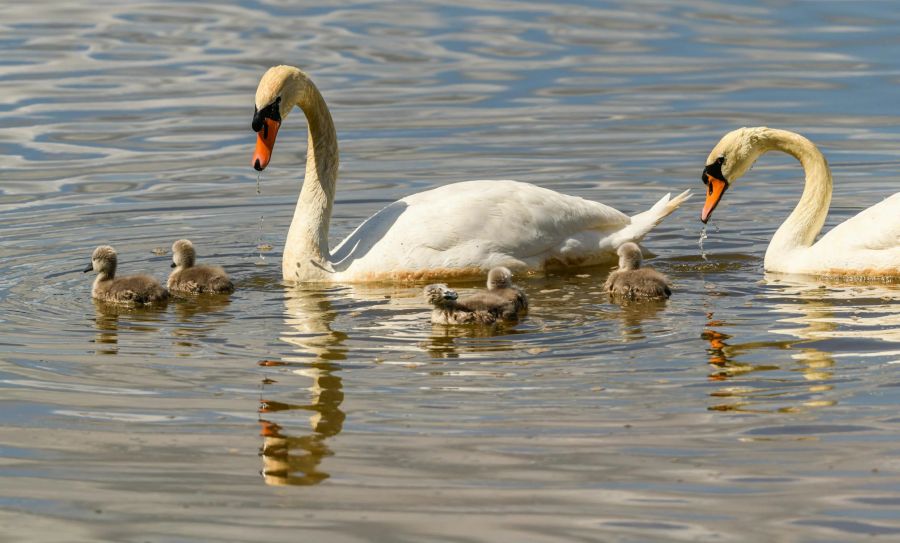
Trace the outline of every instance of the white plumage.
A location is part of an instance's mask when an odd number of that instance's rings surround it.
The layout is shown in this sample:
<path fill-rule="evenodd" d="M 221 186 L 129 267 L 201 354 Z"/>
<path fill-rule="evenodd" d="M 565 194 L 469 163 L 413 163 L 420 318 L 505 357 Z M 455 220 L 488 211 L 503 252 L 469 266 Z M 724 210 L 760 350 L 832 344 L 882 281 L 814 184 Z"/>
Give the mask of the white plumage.
<path fill-rule="evenodd" d="M 496 266 L 505 266 L 514 270 L 535 270 L 548 266 L 573 267 L 597 264 L 614 259 L 616 248 L 621 241 L 638 241 L 686 198 L 684 193 L 672 201 L 667 194 L 651 211 L 633 218 L 603 204 L 559 193 L 530 184 L 506 180 L 484 180 L 456 183 L 406 197 L 390 205 L 368 219 L 332 252 L 332 267 L 342 280 L 379 279 L 386 274 L 395 279 L 479 275 Z"/>
<path fill-rule="evenodd" d="M 765 255 L 764 270 L 772 272 L 865 279 L 887 279 L 900 277 L 900 191 L 838 225 L 815 242 L 827 216 L 832 194 L 832 178 L 830 169 L 824 157 L 815 145 L 801 135 L 784 130 L 757 127 L 739 129 L 726 134 L 709 155 L 703 178 L 710 188 L 702 218 L 708 219 L 725 189 L 744 174 L 761 155 L 771 150 L 777 150 L 792 155 L 800 161 L 806 175 L 804 191 L 795 209 L 774 234 Z"/>
<path fill-rule="evenodd" d="M 689 190 L 671 199 L 667 194 L 649 210 L 631 217 L 606 205 L 521 182 L 485 180 L 456 183 L 405 197 L 370 217 L 332 251 L 328 246 L 328 230 L 334 198 L 339 158 L 336 134 L 329 110 L 313 82 L 298 68 L 277 65 L 264 73 L 257 91 L 253 127 L 259 134 L 252 165 L 260 171 L 268 164 L 279 127 L 296 104 L 306 113 L 309 129 L 306 175 L 285 245 L 282 268 L 285 281 L 340 281 L 347 282 L 392 281 L 481 276 L 494 266 L 505 266 L 517 272 L 547 268 L 587 266 L 615 259 L 615 249 L 626 241 L 638 241 L 689 197 Z"/>

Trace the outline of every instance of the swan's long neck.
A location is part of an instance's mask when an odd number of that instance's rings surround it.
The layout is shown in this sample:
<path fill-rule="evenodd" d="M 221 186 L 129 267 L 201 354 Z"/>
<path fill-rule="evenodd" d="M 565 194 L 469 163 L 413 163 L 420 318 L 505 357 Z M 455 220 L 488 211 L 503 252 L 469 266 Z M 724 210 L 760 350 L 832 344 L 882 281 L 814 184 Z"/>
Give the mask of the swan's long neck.
<path fill-rule="evenodd" d="M 324 100 L 312 81 L 307 80 L 300 92 L 296 103 L 305 113 L 308 125 L 308 146 L 305 176 L 285 245 L 283 268 L 285 278 L 308 278 L 309 273 L 303 271 L 311 264 L 321 272 L 330 268 L 328 240 L 329 226 L 334 199 L 339 158 L 336 132 L 331 115 Z"/>
<path fill-rule="evenodd" d="M 830 169 L 825 158 L 815 145 L 803 136 L 787 131 L 770 129 L 762 140 L 765 152 L 769 150 L 778 150 L 791 155 L 799 160 L 805 172 L 805 186 L 797 206 L 773 236 L 766 253 L 765 260 L 765 269 L 774 269 L 781 259 L 800 249 L 812 246 L 826 219 L 832 194 L 832 178 Z"/>

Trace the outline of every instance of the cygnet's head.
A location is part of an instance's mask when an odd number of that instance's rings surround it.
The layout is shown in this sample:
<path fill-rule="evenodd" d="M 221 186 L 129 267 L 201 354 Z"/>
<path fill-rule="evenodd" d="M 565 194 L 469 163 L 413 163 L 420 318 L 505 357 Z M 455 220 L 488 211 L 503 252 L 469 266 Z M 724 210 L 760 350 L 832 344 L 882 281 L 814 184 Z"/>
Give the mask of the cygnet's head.
<path fill-rule="evenodd" d="M 174 242 L 172 246 L 173 260 L 171 267 L 192 267 L 195 262 L 195 251 L 191 241 L 186 239 L 181 239 Z"/>
<path fill-rule="evenodd" d="M 437 304 L 442 302 L 456 300 L 458 295 L 455 291 L 451 289 L 445 284 L 432 284 L 424 287 L 424 295 L 427 301 L 431 304 Z"/>
<path fill-rule="evenodd" d="M 510 288 L 512 285 L 512 273 L 508 268 L 500 266 L 502 267 L 496 267 L 490 270 L 487 279 L 487 288 L 490 290 L 500 288 Z"/>
<path fill-rule="evenodd" d="M 619 257 L 619 269 L 625 271 L 639 269 L 642 261 L 642 255 L 641 250 L 638 245 L 632 242 L 628 242 L 619 246 L 617 253 Z"/>
<path fill-rule="evenodd" d="M 117 266 L 117 254 L 113 247 L 106 245 L 97 247 L 93 252 L 91 259 L 91 264 L 83 270 L 86 273 L 92 271 L 108 275 L 114 274 Z"/>

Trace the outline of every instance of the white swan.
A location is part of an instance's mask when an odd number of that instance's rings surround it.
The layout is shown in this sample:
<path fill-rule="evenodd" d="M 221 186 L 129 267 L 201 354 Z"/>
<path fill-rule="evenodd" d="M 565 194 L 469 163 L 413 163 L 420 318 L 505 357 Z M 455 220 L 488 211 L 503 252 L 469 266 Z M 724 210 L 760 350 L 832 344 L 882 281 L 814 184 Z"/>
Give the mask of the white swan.
<path fill-rule="evenodd" d="M 700 219 L 706 223 L 729 185 L 744 174 L 762 154 L 772 150 L 782 151 L 798 159 L 805 170 L 806 178 L 804 189 L 798 205 L 773 236 L 765 255 L 764 266 L 766 271 L 772 272 L 867 279 L 887 279 L 900 277 L 900 191 L 838 225 L 815 243 L 815 239 L 826 219 L 832 194 L 832 176 L 825 158 L 813 143 L 801 135 L 789 131 L 759 127 L 737 129 L 725 135 L 710 153 L 701 179 L 707 186 L 707 197 Z"/>
<path fill-rule="evenodd" d="M 365 221 L 331 252 L 328 237 L 339 161 L 336 131 L 330 113 L 318 89 L 305 73 L 292 66 L 275 66 L 262 75 L 255 98 L 256 109 L 251 126 L 259 135 L 252 164 L 259 172 L 268 165 L 280 125 L 296 105 L 304 111 L 308 125 L 308 144 L 305 177 L 285 244 L 282 268 L 284 281 L 340 281 L 345 282 L 394 281 L 481 276 L 494 266 L 504 266 L 521 272 L 555 266 L 570 267 L 591 265 L 614 259 L 616 247 L 627 241 L 638 241 L 689 196 L 689 190 L 672 199 L 667 194 L 649 210 L 631 217 L 605 205 L 520 182 L 483 180 L 455 183 L 409 196 L 391 204 Z"/>

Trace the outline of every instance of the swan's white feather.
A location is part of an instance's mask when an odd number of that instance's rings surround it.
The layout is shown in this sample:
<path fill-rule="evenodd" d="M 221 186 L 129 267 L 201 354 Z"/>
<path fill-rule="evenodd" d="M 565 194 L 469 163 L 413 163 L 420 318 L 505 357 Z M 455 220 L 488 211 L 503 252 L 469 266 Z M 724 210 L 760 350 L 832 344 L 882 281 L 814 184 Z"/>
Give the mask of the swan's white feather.
<path fill-rule="evenodd" d="M 335 281 L 358 282 L 483 276 L 491 267 L 504 266 L 517 271 L 536 270 L 550 266 L 583 266 L 616 259 L 615 248 L 627 241 L 638 241 L 690 196 L 688 190 L 672 199 L 667 194 L 650 209 L 632 218 L 606 205 L 516 181 L 470 181 L 448 185 L 402 198 L 370 217 L 333 250 L 328 249 L 328 236 L 339 161 L 336 131 L 324 98 L 306 74 L 292 66 L 275 66 L 264 73 L 255 96 L 258 110 L 276 106 L 282 122 L 296 105 L 306 114 L 309 131 L 306 174 L 284 249 L 281 272 L 286 281 Z M 272 142 L 266 142 L 261 132 L 253 162 L 260 170 L 269 159 Z"/>
<path fill-rule="evenodd" d="M 832 195 L 832 175 L 824 156 L 810 140 L 793 132 L 765 127 L 745 127 L 726 133 L 707 158 L 707 168 L 720 158 L 720 175 L 733 183 L 743 175 L 762 154 L 776 150 L 792 155 L 799 160 L 806 174 L 804 190 L 796 207 L 774 234 L 765 255 L 764 266 L 767 272 L 837 277 L 852 279 L 883 279 L 900 277 L 900 193 L 896 193 L 838 225 L 818 240 L 814 241 L 826 219 Z"/>
<path fill-rule="evenodd" d="M 794 273 L 811 273 L 834 274 L 836 270 L 855 270 L 860 275 L 890 275 L 892 269 L 894 275 L 900 274 L 900 191 L 836 226 L 817 241 L 808 252 L 799 256 L 792 270 L 784 270 Z M 869 269 L 870 273 L 861 273 Z"/>
<path fill-rule="evenodd" d="M 382 275 L 384 279 L 407 277 L 417 278 L 420 271 L 442 275 L 478 275 L 496 266 L 505 266 L 515 270 L 537 269 L 547 265 L 578 266 L 594 264 L 615 259 L 615 249 L 621 242 L 616 235 L 631 230 L 627 241 L 637 241 L 686 198 L 684 194 L 674 201 L 665 196 L 632 228 L 632 218 L 607 205 L 521 182 L 506 180 L 480 180 L 451 184 L 406 197 L 388 206 L 368 219 L 332 252 L 332 265 L 340 280 L 372 280 Z"/>

